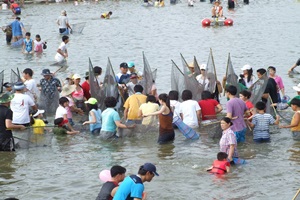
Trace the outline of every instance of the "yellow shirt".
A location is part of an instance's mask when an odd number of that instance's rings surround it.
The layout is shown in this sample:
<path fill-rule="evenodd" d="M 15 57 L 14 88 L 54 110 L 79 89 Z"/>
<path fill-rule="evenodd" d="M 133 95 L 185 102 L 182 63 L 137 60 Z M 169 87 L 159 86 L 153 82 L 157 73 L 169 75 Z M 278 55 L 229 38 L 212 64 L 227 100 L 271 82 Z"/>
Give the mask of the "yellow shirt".
<path fill-rule="evenodd" d="M 300 122 L 296 127 L 292 127 L 291 130 L 292 131 L 300 131 Z M 294 114 L 292 119 L 291 124 L 293 123 L 295 119 L 294 119 L 296 114 L 300 114 L 299 110 L 298 112 L 294 112 L 296 113 Z"/>
<path fill-rule="evenodd" d="M 34 134 L 44 134 L 44 128 L 43 128 L 45 125 L 44 121 L 40 119 L 35 119 L 35 123 L 32 125 Z M 36 127 L 38 128 L 35 128 Z"/>
<path fill-rule="evenodd" d="M 124 108 L 127 108 L 128 110 L 128 112 L 127 119 L 132 120 L 138 120 L 141 118 L 138 118 L 139 107 L 144 103 L 146 103 L 147 96 L 142 94 L 134 94 L 127 98 L 126 102 L 125 100 Z"/>
<path fill-rule="evenodd" d="M 156 103 L 149 102 L 142 104 L 139 109 L 142 111 L 143 115 L 145 115 L 155 112 L 159 110 L 159 105 Z M 156 117 L 157 116 L 147 116 L 149 117 L 144 117 L 142 123 L 144 125 L 148 125 L 153 123 Z"/>

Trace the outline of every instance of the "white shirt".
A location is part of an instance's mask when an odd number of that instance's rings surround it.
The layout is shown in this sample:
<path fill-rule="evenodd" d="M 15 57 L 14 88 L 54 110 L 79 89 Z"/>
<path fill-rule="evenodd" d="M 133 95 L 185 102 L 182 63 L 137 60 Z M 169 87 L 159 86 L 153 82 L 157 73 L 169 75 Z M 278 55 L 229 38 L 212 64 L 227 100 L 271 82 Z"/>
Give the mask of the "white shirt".
<path fill-rule="evenodd" d="M 38 96 L 39 92 L 38 87 L 37 89 L 37 85 L 34 79 L 29 79 L 31 80 L 26 80 L 24 83 L 24 84 L 26 87 L 28 91 L 25 92 L 25 94 L 27 94 L 34 102 Z"/>
<path fill-rule="evenodd" d="M 3 3 L 2 4 L 2 10 L 7 10 L 8 6 L 7 4 Z"/>
<path fill-rule="evenodd" d="M 192 128 L 196 128 L 199 127 L 198 122 L 197 114 L 196 112 L 200 110 L 202 110 L 201 109 L 197 101 L 193 100 L 187 100 L 181 103 L 179 112 L 182 113 L 183 117 L 183 122 L 187 125 Z"/>
<path fill-rule="evenodd" d="M 59 23 L 59 28 L 67 28 L 67 23 L 69 23 L 68 20 L 69 19 L 65 16 L 59 16 L 57 20 L 58 25 Z"/>
<path fill-rule="evenodd" d="M 61 53 L 66 53 L 67 47 L 65 43 L 63 41 L 58 48 L 59 49 L 63 52 Z M 55 56 L 55 60 L 58 62 L 64 61 L 63 60 L 64 58 L 61 54 L 57 52 Z"/>
<path fill-rule="evenodd" d="M 67 112 L 66 108 L 65 108 L 60 105 L 57 109 L 56 111 L 55 118 L 56 119 L 60 118 L 64 118 L 64 115 L 67 115 Z"/>
<path fill-rule="evenodd" d="M 30 122 L 30 118 L 29 111 L 30 107 L 34 106 L 35 104 L 34 102 L 28 95 L 20 93 L 15 93 L 15 95 L 13 99 L 11 101 L 11 109 L 13 112 L 13 118 L 12 123 L 17 124 L 26 124 Z"/>
<path fill-rule="evenodd" d="M 174 100 L 170 100 L 170 106 L 174 108 L 173 114 L 173 118 L 175 118 L 177 116 L 181 117 L 180 116 L 180 108 L 181 102 Z"/>
<path fill-rule="evenodd" d="M 196 75 L 196 79 L 200 84 L 204 85 L 204 90 L 208 90 L 209 80 L 201 74 L 197 76 Z"/>

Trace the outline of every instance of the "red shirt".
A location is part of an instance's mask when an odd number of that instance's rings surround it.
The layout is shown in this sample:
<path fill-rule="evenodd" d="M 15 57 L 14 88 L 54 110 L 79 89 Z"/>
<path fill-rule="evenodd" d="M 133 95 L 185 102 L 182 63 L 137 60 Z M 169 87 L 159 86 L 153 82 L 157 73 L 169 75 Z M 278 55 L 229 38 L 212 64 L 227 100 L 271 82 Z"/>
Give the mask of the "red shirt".
<path fill-rule="evenodd" d="M 16 3 L 12 3 L 14 4 L 11 4 L 11 9 L 14 9 L 19 7 L 20 6 Z"/>
<path fill-rule="evenodd" d="M 84 82 L 83 82 L 81 86 L 83 90 L 84 94 L 84 96 L 87 100 L 91 97 L 90 90 L 90 86 L 88 82 L 86 81 Z"/>
<path fill-rule="evenodd" d="M 254 104 L 253 106 L 252 102 L 248 101 L 245 102 L 247 108 L 250 110 L 250 109 L 254 108 Z"/>
<path fill-rule="evenodd" d="M 216 113 L 215 108 L 218 104 L 219 106 L 219 102 L 214 99 L 208 99 L 204 100 L 200 100 L 198 103 L 201 109 L 202 119 L 202 120 L 215 119 L 216 119 Z"/>

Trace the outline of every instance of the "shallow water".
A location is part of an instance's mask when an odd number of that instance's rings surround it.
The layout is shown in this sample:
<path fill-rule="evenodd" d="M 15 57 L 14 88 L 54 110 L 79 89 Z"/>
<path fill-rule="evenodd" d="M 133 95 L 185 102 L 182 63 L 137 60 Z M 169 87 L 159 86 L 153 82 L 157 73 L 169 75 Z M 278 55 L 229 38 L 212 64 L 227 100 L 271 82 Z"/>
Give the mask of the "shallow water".
<path fill-rule="evenodd" d="M 250 5 L 238 7 L 234 12 L 225 10 L 225 15 L 235 20 L 232 27 L 201 28 L 201 19 L 210 16 L 210 4 L 197 2 L 193 8 L 187 7 L 187 3 L 181 3 L 171 7 L 167 1 L 165 8 L 146 8 L 141 6 L 139 1 L 123 1 L 82 4 L 76 7 L 71 4 L 27 5 L 21 17 L 24 24 L 32 25 L 31 30 L 32 35 L 38 34 L 48 42 L 48 47 L 41 58 L 24 56 L 19 49 L 13 49 L 6 46 L 3 33 L 1 34 L 0 47 L 1 70 L 19 67 L 21 71 L 28 66 L 36 71 L 35 79 L 40 79 L 40 72 L 46 67 L 54 71 L 59 68 L 48 66 L 54 62 L 54 55 L 60 41 L 55 21 L 62 9 L 66 9 L 71 23 L 87 22 L 82 35 L 70 35 L 68 69 L 58 74 L 60 78 L 64 77 L 70 72 L 76 72 L 82 75 L 88 70 L 88 56 L 94 64 L 105 68 L 109 56 L 117 73 L 120 62 L 134 61 L 139 69 L 142 65 L 142 51 L 144 51 L 152 68 L 158 68 L 157 85 L 159 92 L 168 92 L 170 88 L 170 78 L 171 58 L 181 67 L 180 54 L 181 52 L 189 62 L 195 55 L 200 63 L 207 61 L 210 47 L 213 51 L 219 79 L 224 75 L 228 55 L 230 51 L 233 64 L 238 73 L 244 64 L 248 63 L 256 68 L 272 65 L 276 66 L 284 81 L 288 95 L 293 96 L 292 85 L 298 84 L 299 78 L 288 78 L 287 70 L 299 57 L 299 41 L 298 37 L 300 17 L 296 14 L 300 9 L 300 3 L 292 0 L 282 1 L 260 0 L 262 1 L 251 1 Z M 15 196 L 23 200 L 30 199 L 94 199 L 99 191 L 101 186 L 98 175 L 101 170 L 108 169 L 115 164 L 125 166 L 129 174 L 136 173 L 139 166 L 145 162 L 156 163 L 160 176 L 145 184 L 149 199 L 283 199 L 292 199 L 299 186 L 300 142 L 292 140 L 289 130 L 279 130 L 271 136 L 271 144 L 254 144 L 249 135 L 246 143 L 239 146 L 239 156 L 248 160 L 248 165 L 233 167 L 233 172 L 220 179 L 207 173 L 203 170 L 211 165 L 218 151 L 218 140 L 214 140 L 203 134 L 199 141 L 186 141 L 181 134 L 177 133 L 174 143 L 161 146 L 156 143 L 158 133 L 150 133 L 108 143 L 86 133 L 75 136 L 53 137 L 52 147 L 42 147 L 23 149 L 10 153 L 0 153 L 0 198 Z M 0 21 L 1 25 L 12 21 L 11 15 L 0 11 Z M 99 20 L 100 13 L 113 10 L 112 18 L 108 20 Z M 9 81 L 10 70 L 6 70 L 7 81 Z"/>

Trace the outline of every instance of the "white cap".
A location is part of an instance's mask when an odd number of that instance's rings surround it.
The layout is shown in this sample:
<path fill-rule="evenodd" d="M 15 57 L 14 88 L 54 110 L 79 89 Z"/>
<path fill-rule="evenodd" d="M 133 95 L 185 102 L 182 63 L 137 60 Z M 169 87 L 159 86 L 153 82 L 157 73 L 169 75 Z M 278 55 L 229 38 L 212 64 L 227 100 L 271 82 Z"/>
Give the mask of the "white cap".
<path fill-rule="evenodd" d="M 76 80 L 74 79 L 81 79 L 81 76 L 78 74 L 74 74 L 72 78 L 72 79 Z"/>
<path fill-rule="evenodd" d="M 293 86 L 293 88 L 295 91 L 300 92 L 300 82 L 297 86 Z"/>
<path fill-rule="evenodd" d="M 247 64 L 245 65 L 241 68 L 242 71 L 247 70 L 249 70 L 253 68 L 248 64 Z"/>
<path fill-rule="evenodd" d="M 202 69 L 206 70 L 207 69 L 207 65 L 205 64 L 201 64 L 200 67 L 200 71 Z"/>
<path fill-rule="evenodd" d="M 42 114 L 46 111 L 42 110 L 37 110 L 37 112 L 32 116 L 34 117 L 36 117 L 40 114 Z"/>

